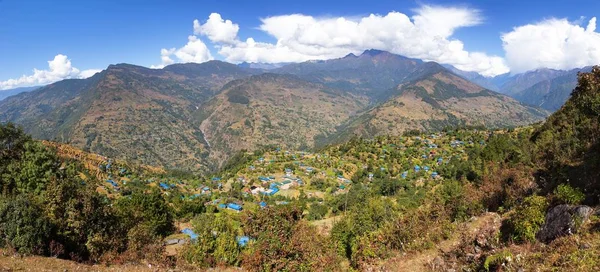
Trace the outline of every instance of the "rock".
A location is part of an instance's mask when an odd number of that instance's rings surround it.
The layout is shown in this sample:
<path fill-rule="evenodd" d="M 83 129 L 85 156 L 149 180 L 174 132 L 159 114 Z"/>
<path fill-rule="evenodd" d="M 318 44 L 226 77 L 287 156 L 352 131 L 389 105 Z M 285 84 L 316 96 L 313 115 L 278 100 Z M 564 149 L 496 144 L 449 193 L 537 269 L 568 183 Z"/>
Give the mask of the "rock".
<path fill-rule="evenodd" d="M 579 245 L 579 249 L 584 250 L 590 249 L 591 247 L 592 246 L 588 243 L 583 243 Z"/>
<path fill-rule="evenodd" d="M 578 206 L 573 206 L 564 204 L 556 206 L 549 210 L 546 216 L 544 224 L 536 235 L 537 239 L 543 242 L 549 242 L 559 237 L 576 233 L 581 226 L 588 220 L 590 215 L 593 213 L 593 209 L 590 207 L 582 205 Z"/>
<path fill-rule="evenodd" d="M 443 267 L 445 263 L 443 259 L 439 256 L 438 256 L 432 261 L 432 265 L 434 270 L 439 269 Z"/>
<path fill-rule="evenodd" d="M 485 234 L 478 234 L 475 240 L 475 244 L 480 247 L 486 247 L 488 244 L 487 238 Z"/>

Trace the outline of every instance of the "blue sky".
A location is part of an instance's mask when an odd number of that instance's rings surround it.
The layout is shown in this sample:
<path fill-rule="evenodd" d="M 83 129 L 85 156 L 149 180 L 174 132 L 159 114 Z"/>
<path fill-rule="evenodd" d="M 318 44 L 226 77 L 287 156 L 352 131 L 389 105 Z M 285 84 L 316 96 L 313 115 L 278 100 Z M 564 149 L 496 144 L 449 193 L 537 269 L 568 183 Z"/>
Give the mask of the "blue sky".
<path fill-rule="evenodd" d="M 516 27 L 531 24 L 540 26 L 532 33 L 526 32 L 514 34 L 514 46 L 527 48 L 526 36 L 544 35 L 552 28 L 578 26 L 584 31 L 591 18 L 600 14 L 600 1 L 383 1 L 280 1 L 179 1 L 139 0 L 65 1 L 0 0 L 0 82 L 32 74 L 32 69 L 47 70 L 49 61 L 59 54 L 66 56 L 70 62 L 69 66 L 77 67 L 78 71 L 66 70 L 62 73 L 44 75 L 46 82 L 65 77 L 80 77 L 82 71 L 89 69 L 102 69 L 113 63 L 130 63 L 149 67 L 153 65 L 159 66 L 174 62 L 201 61 L 208 59 L 220 59 L 234 62 L 281 60 L 300 61 L 313 58 L 327 58 L 340 55 L 344 51 L 359 51 L 370 44 L 363 42 L 355 42 L 345 48 L 332 48 L 327 44 L 318 45 L 322 52 L 313 54 L 304 41 L 290 41 L 288 37 L 274 37 L 272 33 L 279 21 L 275 20 L 261 30 L 262 18 L 300 14 L 314 17 L 317 26 L 327 24 L 323 20 L 342 17 L 357 21 L 372 14 L 383 16 L 395 11 L 411 18 L 416 15 L 423 6 L 464 9 L 477 14 L 476 23 L 460 21 L 465 16 L 462 12 L 451 18 L 444 17 L 445 11 L 430 14 L 441 14 L 439 22 L 458 20 L 449 37 L 442 37 L 448 41 L 459 40 L 462 44 L 466 53 L 481 52 L 487 56 L 475 56 L 468 58 L 442 56 L 444 52 L 434 56 L 412 51 L 400 42 L 395 46 L 385 44 L 390 39 L 381 39 L 383 50 L 394 48 L 395 52 L 452 64 L 459 64 L 465 70 L 472 70 L 488 75 L 509 71 L 514 72 L 546 66 L 550 68 L 571 68 L 563 60 L 549 59 L 545 54 L 534 60 L 537 66 L 530 67 L 511 58 L 523 57 L 517 52 L 511 52 L 503 47 L 502 34 L 510 32 Z M 218 13 L 223 20 L 229 20 L 240 29 L 235 34 L 235 41 L 216 41 L 206 34 L 207 29 L 194 34 L 209 50 L 199 55 L 179 58 L 178 52 L 187 44 L 189 35 L 194 35 L 193 21 L 197 19 L 201 25 L 207 21 L 211 13 Z M 261 55 L 260 50 L 244 52 L 249 37 L 272 46 L 280 39 L 305 48 L 305 52 L 290 52 L 289 47 L 276 58 Z M 595 45 L 597 31 L 590 32 L 585 43 L 572 47 L 592 50 Z M 585 55 L 576 57 L 582 65 L 595 61 L 596 51 L 591 51 Z M 566 18 L 569 25 L 547 22 L 553 18 Z M 170 57 L 167 62 L 161 61 L 162 48 L 170 50 L 166 55 Z M 556 54 L 556 49 L 550 48 L 546 54 Z M 227 54 L 220 52 L 222 48 L 230 48 Z M 523 56 L 532 55 L 524 51 Z M 565 56 L 573 55 L 567 52 Z"/>

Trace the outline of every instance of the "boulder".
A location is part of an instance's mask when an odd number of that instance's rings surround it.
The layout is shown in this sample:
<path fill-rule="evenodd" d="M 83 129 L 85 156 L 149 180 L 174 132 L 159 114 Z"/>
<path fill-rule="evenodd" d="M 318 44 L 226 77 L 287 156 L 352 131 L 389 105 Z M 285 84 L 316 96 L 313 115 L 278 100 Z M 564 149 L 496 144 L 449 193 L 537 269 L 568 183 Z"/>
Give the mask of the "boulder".
<path fill-rule="evenodd" d="M 582 205 L 578 206 L 567 205 L 565 204 L 556 206 L 550 209 L 546 215 L 545 222 L 536 236 L 539 241 L 545 242 L 549 242 L 559 237 L 576 233 L 583 224 L 587 221 L 594 210 L 590 207 Z"/>

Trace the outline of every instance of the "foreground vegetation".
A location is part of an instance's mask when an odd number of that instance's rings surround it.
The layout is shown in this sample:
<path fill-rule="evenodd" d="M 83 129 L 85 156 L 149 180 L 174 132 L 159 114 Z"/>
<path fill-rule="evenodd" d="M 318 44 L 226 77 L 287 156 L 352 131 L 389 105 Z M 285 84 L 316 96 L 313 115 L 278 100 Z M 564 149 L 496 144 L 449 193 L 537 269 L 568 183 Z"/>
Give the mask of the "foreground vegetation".
<path fill-rule="evenodd" d="M 481 128 L 453 128 L 434 133 L 409 132 L 400 137 L 355 138 L 343 144 L 330 146 L 314 153 L 286 151 L 274 147 L 252 153 L 239 153 L 214 176 L 202 177 L 177 172 L 159 171 L 100 158 L 92 163 L 82 155 L 68 156 L 59 148 L 33 140 L 11 124 L 0 126 L 0 246 L 19 254 L 51 256 L 83 262 L 102 263 L 144 262 L 183 268 L 200 268 L 238 266 L 251 271 L 320 271 L 363 270 L 384 264 L 387 259 L 430 249 L 461 232 L 461 225 L 488 212 L 497 213 L 502 220 L 499 227 L 482 228 L 475 240 L 465 236 L 457 247 L 443 254 L 430 269 L 511 270 L 524 269 L 598 271 L 600 267 L 600 221 L 596 215 L 578 224 L 568 236 L 541 242 L 538 234 L 545 222 L 548 211 L 561 204 L 597 206 L 600 201 L 600 69 L 596 68 L 590 73 L 582 74 L 570 100 L 543 124 L 508 130 L 489 131 Z M 172 239 L 186 240 L 183 245 L 164 242 Z M 185 228 L 193 233 L 189 236 L 181 233 Z"/>

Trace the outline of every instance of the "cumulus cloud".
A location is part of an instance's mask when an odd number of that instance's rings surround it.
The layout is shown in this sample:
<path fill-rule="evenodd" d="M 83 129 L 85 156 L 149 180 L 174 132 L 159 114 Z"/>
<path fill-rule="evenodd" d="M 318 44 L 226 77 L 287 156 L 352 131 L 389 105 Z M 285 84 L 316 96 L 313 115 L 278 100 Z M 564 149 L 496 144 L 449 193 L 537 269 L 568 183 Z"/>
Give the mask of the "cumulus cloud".
<path fill-rule="evenodd" d="M 576 22 L 570 22 L 566 19 L 549 19 L 533 24 L 516 27 L 510 32 L 502 35 L 503 47 L 506 53 L 506 60 L 513 73 L 518 73 L 541 68 L 566 69 L 577 68 L 590 65 L 600 64 L 600 33 L 596 32 L 596 17 L 592 17 L 588 22 L 586 27 L 581 26 Z"/>
<path fill-rule="evenodd" d="M 5 81 L 0 81 L 0 90 L 4 90 L 19 87 L 43 85 L 70 78 L 86 78 L 92 76 L 102 70 L 93 69 L 81 71 L 78 69 L 72 66 L 71 61 L 66 55 L 59 54 L 54 57 L 53 60 L 48 61 L 48 70 L 42 70 L 34 69 L 32 75 L 24 75 L 19 78 L 13 79 L 9 79 Z"/>
<path fill-rule="evenodd" d="M 159 69 L 163 68 L 167 65 L 172 64 L 176 62 L 182 62 L 187 63 L 191 62 L 196 63 L 200 63 L 208 61 L 214 59 L 210 52 L 205 43 L 196 36 L 190 35 L 188 38 L 188 43 L 182 47 L 178 49 L 177 48 L 165 49 L 166 48 L 161 49 L 161 64 L 157 65 L 152 65 L 151 68 L 155 69 Z M 177 61 L 172 58 L 172 56 L 176 57 Z"/>
<path fill-rule="evenodd" d="M 488 55 L 482 52 L 469 52 L 464 49 L 464 44 L 459 40 L 452 38 L 453 33 L 460 28 L 479 25 L 483 20 L 478 10 L 460 7 L 448 7 L 424 5 L 414 10 L 415 15 L 411 17 L 399 12 L 391 12 L 385 15 L 372 14 L 361 18 L 346 18 L 342 17 L 322 18 L 298 14 L 274 16 L 261 19 L 261 24 L 258 28 L 276 39 L 276 43 L 260 42 L 251 37 L 243 41 L 237 37 L 239 26 L 215 13 L 211 14 L 204 25 L 194 20 L 194 28 L 197 35 L 205 36 L 215 44 L 220 55 L 230 62 L 293 62 L 341 57 L 349 53 L 359 53 L 367 49 L 380 49 L 409 57 L 451 64 L 462 70 L 479 72 L 484 75 L 491 76 L 508 72 L 508 68 L 501 57 Z"/>
<path fill-rule="evenodd" d="M 239 30 L 239 26 L 231 21 L 222 19 L 220 14 L 216 13 L 211 13 L 206 23 L 201 25 L 198 20 L 194 20 L 194 34 L 199 35 L 204 35 L 208 37 L 212 42 L 221 43 L 234 43 L 236 40 L 237 34 Z"/>

